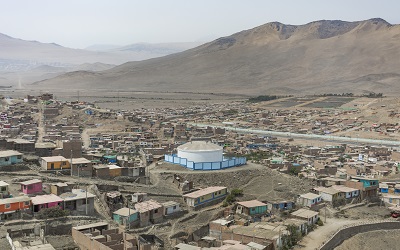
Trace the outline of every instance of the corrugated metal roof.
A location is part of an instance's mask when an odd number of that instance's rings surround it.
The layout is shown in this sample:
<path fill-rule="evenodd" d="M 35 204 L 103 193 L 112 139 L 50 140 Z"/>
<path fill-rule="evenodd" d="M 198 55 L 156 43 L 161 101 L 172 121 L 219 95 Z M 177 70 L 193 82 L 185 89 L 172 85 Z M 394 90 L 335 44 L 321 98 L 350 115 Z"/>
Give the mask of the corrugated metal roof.
<path fill-rule="evenodd" d="M 216 192 L 226 189 L 226 187 L 218 186 L 214 186 L 212 187 L 208 187 L 204 189 L 199 190 L 194 192 L 183 195 L 183 197 L 192 198 L 198 198 L 205 195 Z"/>
<path fill-rule="evenodd" d="M 56 202 L 62 202 L 63 200 L 63 199 L 53 194 L 49 194 L 51 195 L 42 195 L 36 196 L 31 198 L 32 202 L 34 205 L 45 204 Z"/>
<path fill-rule="evenodd" d="M 3 181 L 0 181 L 0 186 L 9 186 L 9 184 Z"/>
<path fill-rule="evenodd" d="M 248 208 L 253 207 L 265 206 L 268 205 L 264 203 L 257 200 L 253 200 L 249 201 L 237 202 L 237 204 L 241 205 Z"/>
<path fill-rule="evenodd" d="M 23 154 L 17 151 L 13 150 L 7 150 L 5 151 L 0 151 L 0 157 L 9 157 L 14 156 L 23 155 Z"/>
<path fill-rule="evenodd" d="M 128 217 L 128 216 L 133 214 L 138 213 L 138 211 L 132 208 L 130 209 L 126 207 L 119 209 L 113 212 L 113 214 L 116 214 L 121 216 Z"/>
<path fill-rule="evenodd" d="M 47 162 L 56 162 L 63 161 L 67 161 L 67 159 L 65 157 L 61 156 L 53 156 L 49 157 L 41 157 L 41 159 Z"/>
<path fill-rule="evenodd" d="M 41 181 L 43 180 L 35 179 L 31 179 L 33 180 L 29 180 L 24 182 L 20 182 L 20 184 L 25 185 L 29 185 L 39 183 L 43 182 Z"/>
<path fill-rule="evenodd" d="M 13 203 L 29 201 L 31 200 L 31 198 L 27 196 L 17 196 L 17 197 L 2 199 L 0 199 L 0 205 L 8 204 Z"/>
<path fill-rule="evenodd" d="M 149 201 L 146 201 L 138 203 L 135 204 L 135 209 L 141 213 L 149 211 L 163 207 L 162 206 L 162 205 L 156 201 L 152 200 L 147 200 Z"/>
<path fill-rule="evenodd" d="M 307 219 L 319 214 L 320 213 L 311 210 L 305 209 L 301 208 L 303 209 L 300 209 L 296 211 L 291 213 L 291 215 L 303 218 L 307 218 Z"/>

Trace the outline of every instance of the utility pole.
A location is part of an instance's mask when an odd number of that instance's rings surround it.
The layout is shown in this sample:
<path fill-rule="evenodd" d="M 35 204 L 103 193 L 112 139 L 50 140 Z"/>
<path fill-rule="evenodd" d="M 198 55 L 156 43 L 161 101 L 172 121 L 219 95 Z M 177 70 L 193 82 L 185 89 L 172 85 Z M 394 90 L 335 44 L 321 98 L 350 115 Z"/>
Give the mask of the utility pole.
<path fill-rule="evenodd" d="M 326 223 L 326 219 L 327 209 L 327 204 L 325 204 L 325 211 L 324 215 L 325 213 L 324 218 L 325 216 L 324 220 L 324 223 Z"/>
<path fill-rule="evenodd" d="M 128 230 L 130 230 L 130 218 L 131 214 L 129 201 L 127 198 L 128 211 L 129 209 L 127 222 L 128 224 Z"/>
<path fill-rule="evenodd" d="M 86 216 L 88 215 L 88 189 L 86 184 L 86 204 L 85 208 Z"/>
<path fill-rule="evenodd" d="M 72 165 L 74 164 L 72 164 L 73 150 L 71 149 L 70 164 L 70 170 L 71 178 L 73 176 Z"/>

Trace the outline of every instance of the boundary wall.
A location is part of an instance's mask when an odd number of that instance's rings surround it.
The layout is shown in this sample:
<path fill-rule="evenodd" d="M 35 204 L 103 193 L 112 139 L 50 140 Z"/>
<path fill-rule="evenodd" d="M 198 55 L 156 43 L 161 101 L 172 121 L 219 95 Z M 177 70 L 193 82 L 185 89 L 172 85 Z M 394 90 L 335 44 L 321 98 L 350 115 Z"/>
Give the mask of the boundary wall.
<path fill-rule="evenodd" d="M 219 170 L 238 166 L 245 165 L 247 161 L 245 157 L 236 157 L 228 159 L 224 159 L 223 161 L 217 162 L 197 162 L 189 161 L 185 158 L 182 158 L 175 155 L 165 155 L 164 158 L 165 161 L 174 164 L 178 164 L 192 170 Z"/>

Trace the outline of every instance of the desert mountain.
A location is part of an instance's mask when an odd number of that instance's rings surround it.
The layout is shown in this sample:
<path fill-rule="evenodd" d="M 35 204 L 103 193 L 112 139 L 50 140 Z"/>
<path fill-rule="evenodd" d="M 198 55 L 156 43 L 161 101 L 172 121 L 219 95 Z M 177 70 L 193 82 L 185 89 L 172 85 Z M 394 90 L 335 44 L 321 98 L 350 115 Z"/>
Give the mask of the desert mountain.
<path fill-rule="evenodd" d="M 120 47 L 113 47 L 113 49 L 93 51 L 67 48 L 53 43 L 42 43 L 35 41 L 28 41 L 11 37 L 0 33 L 0 85 L 16 85 L 18 82 L 29 83 L 55 77 L 64 73 L 72 71 L 97 71 L 109 69 L 115 65 L 125 63 L 131 61 L 135 61 L 164 56 L 173 53 L 180 52 L 198 45 L 200 43 L 180 43 L 158 44 L 139 44 Z"/>
<path fill-rule="evenodd" d="M 231 93 L 239 93 L 255 95 L 262 94 L 293 94 L 382 92 L 388 94 L 399 94 L 400 90 L 398 69 L 400 68 L 400 25 L 392 25 L 384 20 L 377 18 L 364 21 L 352 22 L 323 20 L 297 26 L 273 22 L 248 30 L 242 31 L 227 37 L 223 37 L 195 48 L 179 53 L 140 62 L 126 63 L 111 69 L 99 72 L 73 72 L 33 84 L 32 87 L 49 88 L 55 89 L 68 85 L 72 88 L 122 89 L 131 90 Z"/>
<path fill-rule="evenodd" d="M 131 61 L 138 61 L 156 57 L 164 56 L 172 53 L 176 53 L 200 45 L 199 43 L 180 43 L 158 44 L 136 44 L 110 49 L 112 50 L 100 50 L 94 51 L 68 48 L 52 43 L 42 43 L 35 41 L 28 41 L 11 37 L 0 33 L 0 71 L 18 71 L 31 69 L 41 65 L 45 65 L 59 67 L 69 67 L 87 63 L 101 63 L 117 65 Z"/>
<path fill-rule="evenodd" d="M 143 53 L 147 53 L 150 55 L 159 55 L 154 57 L 159 57 L 167 55 L 184 51 L 198 46 L 204 43 L 199 42 L 177 42 L 175 43 L 158 43 L 154 44 L 150 43 L 140 43 L 132 44 L 124 46 L 108 45 L 95 45 L 87 47 L 86 50 L 98 51 L 109 52 L 128 52 Z"/>

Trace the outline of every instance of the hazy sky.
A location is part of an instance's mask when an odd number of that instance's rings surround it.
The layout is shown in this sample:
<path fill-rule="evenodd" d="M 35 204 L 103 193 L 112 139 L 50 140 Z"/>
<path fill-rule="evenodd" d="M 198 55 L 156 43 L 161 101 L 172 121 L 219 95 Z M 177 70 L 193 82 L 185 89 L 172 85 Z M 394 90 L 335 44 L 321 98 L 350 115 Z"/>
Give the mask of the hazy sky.
<path fill-rule="evenodd" d="M 337 19 L 349 21 L 363 20 L 375 17 L 380 17 L 393 24 L 400 24 L 400 0 L 394 0 L 287 0 L 178 0 L 48 0 L 0 0 L 0 33 L 27 40 L 36 40 L 42 42 L 54 42 L 71 48 L 83 48 L 95 44 L 106 44 L 125 45 L 140 42 L 149 42 L 153 43 L 168 42 L 206 41 L 260 25 L 272 21 L 277 21 L 287 24 L 300 24 L 323 19 Z"/>

